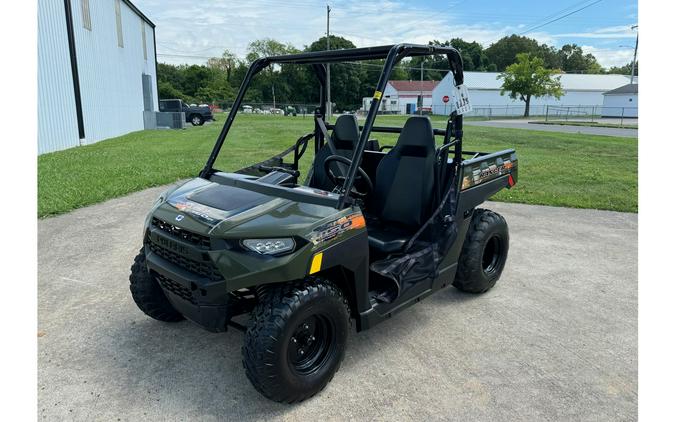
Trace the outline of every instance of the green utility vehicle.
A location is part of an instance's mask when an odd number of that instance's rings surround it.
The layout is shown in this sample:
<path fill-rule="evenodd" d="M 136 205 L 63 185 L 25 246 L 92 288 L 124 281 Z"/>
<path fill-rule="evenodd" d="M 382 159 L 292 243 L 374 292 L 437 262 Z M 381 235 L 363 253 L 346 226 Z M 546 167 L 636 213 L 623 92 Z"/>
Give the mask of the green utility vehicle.
<path fill-rule="evenodd" d="M 456 87 L 463 87 L 462 56 L 452 47 L 400 44 L 391 46 L 314 52 L 263 58 L 252 63 L 207 163 L 197 178 L 161 194 L 145 221 L 143 246 L 131 269 L 131 293 L 138 307 L 152 318 L 169 323 L 188 319 L 210 331 L 221 332 L 233 327 L 244 331 L 243 362 L 247 377 L 262 395 L 279 402 L 299 402 L 321 391 L 333 377 L 343 358 L 352 320 L 357 331 L 365 331 L 449 284 L 465 292 L 482 293 L 494 286 L 506 263 L 509 235 L 505 220 L 499 214 L 477 207 L 493 194 L 516 183 L 518 161 L 513 148 L 494 153 L 471 152 L 462 150 L 462 105 L 449 116 L 445 130 L 433 128 L 427 116 L 411 116 L 401 128 L 374 126 L 382 96 L 393 66 L 405 57 L 436 55 L 446 56 Z M 315 72 L 321 104 L 314 113 L 315 128 L 279 155 L 230 174 L 213 168 L 252 78 L 268 66 L 286 64 L 307 65 Z M 331 124 L 325 120 L 326 64 L 331 63 L 384 59 L 384 65 L 363 125 L 352 115 L 341 115 Z M 299 161 L 310 144 L 315 156 L 310 171 L 301 179 Z M 375 132 L 399 134 L 394 146 L 381 146 L 369 136 Z M 251 315 L 246 326 L 233 320 L 233 316 Z"/>

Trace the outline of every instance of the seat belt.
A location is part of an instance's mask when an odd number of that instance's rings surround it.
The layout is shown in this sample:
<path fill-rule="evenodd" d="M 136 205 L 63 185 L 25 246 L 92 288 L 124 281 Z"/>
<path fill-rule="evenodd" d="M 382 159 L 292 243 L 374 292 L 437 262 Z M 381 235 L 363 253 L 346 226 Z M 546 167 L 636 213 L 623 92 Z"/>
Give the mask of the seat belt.
<path fill-rule="evenodd" d="M 328 145 L 332 155 L 336 155 L 337 151 L 331 137 L 330 136 L 323 120 L 318 118 L 316 120 L 319 127 Z"/>
<path fill-rule="evenodd" d="M 338 155 L 337 151 L 333 142 L 332 137 L 328 133 L 327 127 L 325 125 L 324 120 L 316 117 L 316 121 L 324 137 L 331 152 L 331 155 Z M 341 174 L 342 172 L 341 176 L 345 176 L 347 174 L 347 170 L 344 163 L 339 162 L 335 163 Z"/>

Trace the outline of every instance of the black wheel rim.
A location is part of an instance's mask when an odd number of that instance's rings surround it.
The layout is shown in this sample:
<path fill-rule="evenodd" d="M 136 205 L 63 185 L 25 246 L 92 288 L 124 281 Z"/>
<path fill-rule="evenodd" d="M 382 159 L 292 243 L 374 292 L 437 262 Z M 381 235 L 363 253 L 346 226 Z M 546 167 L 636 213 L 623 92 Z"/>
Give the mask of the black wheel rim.
<path fill-rule="evenodd" d="M 312 315 L 307 318 L 296 327 L 289 340 L 288 355 L 289 360 L 294 371 L 302 375 L 308 375 L 313 373 L 320 369 L 328 361 L 334 350 L 335 346 L 335 337 L 336 333 L 334 325 L 330 319 L 323 315 Z"/>
<path fill-rule="evenodd" d="M 501 248 L 502 250 L 501 239 L 497 236 L 492 236 L 486 243 L 483 251 L 482 262 L 482 267 L 485 274 L 489 275 L 495 272 L 499 265 L 501 257 Z"/>

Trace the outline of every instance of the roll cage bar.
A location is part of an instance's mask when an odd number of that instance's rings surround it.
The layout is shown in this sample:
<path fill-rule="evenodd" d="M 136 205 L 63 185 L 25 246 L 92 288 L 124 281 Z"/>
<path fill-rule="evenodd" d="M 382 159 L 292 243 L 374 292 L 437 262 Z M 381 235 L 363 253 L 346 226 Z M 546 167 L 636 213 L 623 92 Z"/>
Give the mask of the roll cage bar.
<path fill-rule="evenodd" d="M 384 90 L 395 65 L 406 57 L 437 55 L 446 55 L 456 85 L 463 84 L 463 65 L 460 53 L 452 47 L 428 45 L 404 44 L 302 53 L 261 58 L 254 61 L 250 66 L 243 80 L 236 98 L 205 166 L 200 173 L 200 177 L 207 179 L 215 173 L 213 167 L 252 79 L 257 73 L 274 64 L 300 64 L 311 65 L 320 83 L 320 105 L 315 112 L 315 151 L 323 145 L 324 137 L 318 126 L 317 119 L 325 121 L 326 63 L 386 59 L 383 67 L 364 123 L 352 159 L 352 164 L 348 169 L 342 192 L 334 206 L 340 210 L 353 201 L 348 194 L 352 189 L 365 147 L 372 131 L 381 132 L 400 133 L 401 128 L 383 127 L 374 127 L 374 123 Z M 446 156 L 450 146 L 455 146 L 453 165 L 460 166 L 462 154 L 462 116 L 452 113 L 449 119 L 446 130 L 434 129 L 434 134 L 444 136 L 444 149 Z M 254 182 L 245 184 L 253 187 Z"/>

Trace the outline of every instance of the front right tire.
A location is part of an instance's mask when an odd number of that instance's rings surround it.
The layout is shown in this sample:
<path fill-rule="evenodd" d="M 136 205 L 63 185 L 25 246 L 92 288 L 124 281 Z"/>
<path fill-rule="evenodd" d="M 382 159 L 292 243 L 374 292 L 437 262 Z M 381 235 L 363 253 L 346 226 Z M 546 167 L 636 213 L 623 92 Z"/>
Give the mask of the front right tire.
<path fill-rule="evenodd" d="M 259 302 L 253 311 L 242 351 L 246 374 L 253 386 L 265 397 L 278 402 L 292 403 L 302 401 L 321 391 L 331 380 L 339 368 L 344 355 L 349 330 L 350 314 L 347 300 L 340 289 L 329 281 L 316 277 L 309 277 L 302 281 L 269 288 L 259 293 Z"/>
<path fill-rule="evenodd" d="M 135 259 L 131 268 L 130 281 L 130 289 L 132 297 L 139 309 L 152 318 L 164 322 L 178 322 L 184 320 L 183 315 L 178 312 L 170 303 L 159 284 L 148 270 L 146 263 L 146 257 L 142 247 Z"/>

